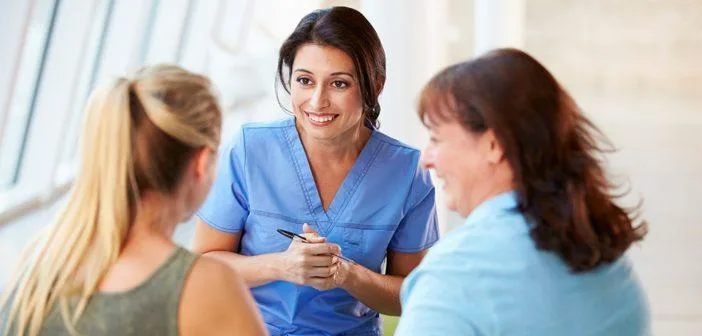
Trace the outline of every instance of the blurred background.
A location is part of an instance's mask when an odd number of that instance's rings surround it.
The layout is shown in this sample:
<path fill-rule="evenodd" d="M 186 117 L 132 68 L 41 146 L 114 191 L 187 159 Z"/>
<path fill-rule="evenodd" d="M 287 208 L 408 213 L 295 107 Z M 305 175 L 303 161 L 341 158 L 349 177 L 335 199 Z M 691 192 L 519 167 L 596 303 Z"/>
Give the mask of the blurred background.
<path fill-rule="evenodd" d="M 78 134 L 84 105 L 90 90 L 110 76 L 124 75 L 143 65 L 170 62 L 210 76 L 218 87 L 226 113 L 224 140 L 244 122 L 274 119 L 286 116 L 275 101 L 274 78 L 278 47 L 305 14 L 317 8 L 343 4 L 361 10 L 377 29 L 388 56 L 388 80 L 381 98 L 381 131 L 421 149 L 428 138 L 416 116 L 415 103 L 420 88 L 433 74 L 449 64 L 462 61 L 495 47 L 510 46 L 522 48 L 540 60 L 568 89 L 586 114 L 600 127 L 619 151 L 607 156 L 611 178 L 631 191 L 621 202 L 631 206 L 643 199 L 642 217 L 651 223 L 648 238 L 630 251 L 650 297 L 656 335 L 702 335 L 702 117 L 702 4 L 697 0 L 365 0 L 350 1 L 284 0 L 1 0 L 0 5 L 0 290 L 22 249 L 52 219 L 70 187 L 76 171 Z M 461 218 L 445 210 L 440 193 L 438 199 L 441 230 L 444 235 L 461 222 Z M 179 227 L 175 240 L 189 247 L 193 225 L 187 222 Z M 388 319 L 386 333 L 391 335 L 394 319 Z"/>

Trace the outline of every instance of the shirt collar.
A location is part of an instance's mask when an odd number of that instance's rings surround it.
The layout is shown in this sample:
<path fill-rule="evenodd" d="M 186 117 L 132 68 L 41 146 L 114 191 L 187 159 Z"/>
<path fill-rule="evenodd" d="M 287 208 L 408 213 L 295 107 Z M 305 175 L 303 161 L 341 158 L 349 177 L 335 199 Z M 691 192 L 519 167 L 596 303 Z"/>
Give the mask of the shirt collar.
<path fill-rule="evenodd" d="M 494 196 L 480 203 L 467 217 L 465 223 L 468 225 L 473 225 L 481 221 L 492 214 L 516 210 L 518 203 L 518 195 L 516 191 L 509 191 Z"/>

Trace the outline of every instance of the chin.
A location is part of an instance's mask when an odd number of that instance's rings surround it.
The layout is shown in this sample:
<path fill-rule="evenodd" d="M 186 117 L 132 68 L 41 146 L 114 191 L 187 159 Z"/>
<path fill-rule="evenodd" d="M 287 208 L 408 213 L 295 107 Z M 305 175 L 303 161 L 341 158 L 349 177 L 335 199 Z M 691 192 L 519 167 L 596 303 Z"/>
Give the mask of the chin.
<path fill-rule="evenodd" d="M 325 139 L 332 138 L 336 135 L 335 127 L 329 127 L 332 125 L 325 127 L 316 127 L 310 124 L 304 123 L 302 127 L 305 133 L 315 138 L 321 139 Z"/>
<path fill-rule="evenodd" d="M 194 218 L 195 216 L 195 211 L 191 211 L 184 214 L 182 214 L 180 220 L 178 224 L 188 222 Z"/>
<path fill-rule="evenodd" d="M 452 198 L 448 198 L 445 203 L 446 207 L 451 211 L 457 212 L 458 211 L 455 203 Z"/>

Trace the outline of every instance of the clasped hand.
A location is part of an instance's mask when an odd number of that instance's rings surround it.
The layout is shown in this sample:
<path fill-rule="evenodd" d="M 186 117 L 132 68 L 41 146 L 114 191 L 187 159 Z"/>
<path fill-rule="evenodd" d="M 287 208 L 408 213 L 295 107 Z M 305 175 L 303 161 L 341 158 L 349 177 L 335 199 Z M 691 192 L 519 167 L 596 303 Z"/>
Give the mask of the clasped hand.
<path fill-rule="evenodd" d="M 331 243 L 327 243 L 325 238 L 318 235 L 308 224 L 304 224 L 302 236 L 307 239 L 307 243 L 297 238 L 293 239 L 287 250 L 282 253 L 282 278 L 287 281 L 301 285 L 307 285 L 319 290 L 330 290 L 341 286 L 346 278 L 350 265 L 332 254 L 341 255 L 341 250 L 339 245 Z"/>

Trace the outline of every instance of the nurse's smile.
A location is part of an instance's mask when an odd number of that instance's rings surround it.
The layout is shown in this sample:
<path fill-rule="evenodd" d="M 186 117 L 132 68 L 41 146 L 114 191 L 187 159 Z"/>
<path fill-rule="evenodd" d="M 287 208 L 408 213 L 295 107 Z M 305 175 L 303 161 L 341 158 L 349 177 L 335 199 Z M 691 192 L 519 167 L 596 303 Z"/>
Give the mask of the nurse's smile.
<path fill-rule="evenodd" d="M 326 114 L 328 113 L 323 114 L 306 112 L 305 113 L 310 124 L 314 125 L 312 126 L 322 127 L 330 125 L 338 116 L 338 114 Z"/>

